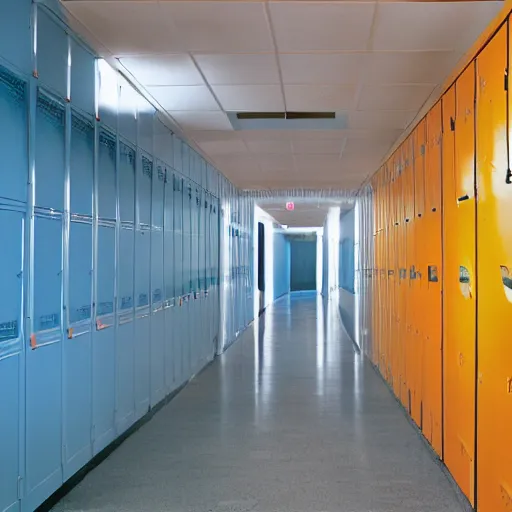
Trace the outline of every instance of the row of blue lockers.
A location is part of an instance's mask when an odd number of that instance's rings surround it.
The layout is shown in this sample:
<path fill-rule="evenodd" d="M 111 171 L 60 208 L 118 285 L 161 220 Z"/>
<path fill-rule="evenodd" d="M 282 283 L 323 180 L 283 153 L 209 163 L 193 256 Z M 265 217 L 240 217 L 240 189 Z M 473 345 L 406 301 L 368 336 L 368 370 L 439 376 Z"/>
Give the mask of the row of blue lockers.
<path fill-rule="evenodd" d="M 151 106 L 121 76 L 95 57 L 47 10 L 26 0 L 0 2 L 0 234 L 3 242 L 0 260 L 0 419 L 0 511 L 32 511 L 71 476 L 160 401 L 196 373 L 252 320 L 247 298 L 251 296 L 251 204 L 202 157 L 167 129 Z M 225 207 L 238 214 L 235 221 L 222 215 Z M 224 314 L 221 326 L 221 288 Z"/>

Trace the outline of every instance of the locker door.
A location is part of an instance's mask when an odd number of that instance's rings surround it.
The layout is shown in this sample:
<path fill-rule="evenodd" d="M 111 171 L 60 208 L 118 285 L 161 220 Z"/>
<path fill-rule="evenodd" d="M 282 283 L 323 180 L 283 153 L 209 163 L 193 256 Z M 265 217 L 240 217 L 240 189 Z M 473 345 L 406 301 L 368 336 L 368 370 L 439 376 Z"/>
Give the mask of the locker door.
<path fill-rule="evenodd" d="M 174 174 L 174 190 L 173 212 L 174 216 L 173 220 L 174 238 L 174 272 L 175 294 L 176 305 L 174 333 L 173 337 L 174 349 L 174 368 L 175 382 L 177 387 L 181 385 L 185 380 L 184 367 L 184 306 L 183 302 L 184 290 L 183 257 L 183 191 L 184 187 L 183 180 L 178 174 Z"/>
<path fill-rule="evenodd" d="M 167 169 L 165 185 L 164 222 L 164 284 L 165 296 L 164 305 L 165 327 L 165 382 L 167 393 L 171 392 L 175 387 L 176 376 L 174 370 L 175 361 L 174 344 L 174 333 L 176 326 L 175 281 L 174 268 L 175 264 L 174 245 L 174 198 L 175 178 L 170 169 Z"/>
<path fill-rule="evenodd" d="M 117 434 L 123 433 L 135 420 L 135 371 L 134 309 L 135 305 L 134 294 L 135 248 L 135 190 L 136 150 L 126 142 L 120 142 L 118 188 L 120 226 L 119 231 L 119 238 L 116 324 L 117 322 L 117 367 L 116 371 L 117 377 L 116 418 Z"/>
<path fill-rule="evenodd" d="M 415 258 L 414 247 L 414 227 L 413 225 L 415 212 L 414 205 L 414 193 L 415 185 L 412 137 L 410 137 L 406 140 L 405 155 L 405 171 L 404 178 L 405 194 L 404 198 L 405 204 L 405 260 L 406 264 L 405 271 L 406 286 L 405 327 L 404 343 L 405 365 L 404 386 L 403 395 L 406 408 L 411 414 L 412 400 L 412 390 L 414 386 L 415 379 L 414 370 L 414 339 L 413 334 L 414 314 L 415 310 L 414 305 L 414 286 L 413 288 Z"/>
<path fill-rule="evenodd" d="M 443 152 L 443 195 L 445 260 L 444 265 L 444 337 L 444 366 L 445 462 L 459 485 L 472 504 L 474 499 L 475 371 L 475 323 L 476 319 L 475 300 L 476 296 L 475 281 L 475 212 L 474 189 L 474 65 L 470 65 L 457 81 L 455 86 L 445 96 L 443 104 L 443 125 L 444 129 Z"/>
<path fill-rule="evenodd" d="M 94 318 L 93 353 L 93 423 L 94 453 L 98 453 L 115 438 L 115 404 L 116 360 L 114 303 L 116 280 L 116 174 L 116 139 L 113 133 L 102 127 L 99 132 L 98 143 L 97 195 L 98 217 L 96 259 L 96 290 Z"/>
<path fill-rule="evenodd" d="M 22 287 L 24 222 L 26 209 L 28 168 L 26 135 L 27 131 L 27 96 L 25 83 L 0 66 L 0 125 L 2 132 L 0 147 L 2 158 L 0 165 L 0 188 L 2 197 L 0 208 L 0 231 L 4 248 L 1 259 L 0 280 L 3 289 L 0 298 L 0 389 L 9 391 L 3 394 L 0 403 L 0 438 L 3 440 L 0 445 L 0 510 L 18 511 L 18 476 L 20 472 L 19 461 L 20 443 L 24 442 L 20 435 L 20 415 L 24 405 L 21 399 L 20 384 L 24 360 L 21 343 L 22 327 Z"/>
<path fill-rule="evenodd" d="M 423 340 L 424 338 L 423 377 L 423 433 L 430 442 L 437 453 L 442 457 L 442 429 L 442 414 L 441 410 L 442 396 L 442 306 L 441 284 L 442 278 L 442 233 L 441 204 L 441 120 L 441 103 L 437 103 L 429 113 L 427 117 L 427 144 L 425 177 L 426 189 L 424 223 L 425 257 L 423 265 L 424 307 Z"/>
<path fill-rule="evenodd" d="M 151 202 L 153 167 L 153 161 L 149 156 L 142 154 L 138 157 L 137 166 L 138 164 L 136 183 L 137 202 L 136 213 L 137 211 L 135 250 L 135 304 L 136 308 L 135 329 L 135 370 L 136 420 L 149 411 L 150 403 L 150 305 L 151 289 L 150 282 L 151 248 Z"/>
<path fill-rule="evenodd" d="M 507 94 L 504 87 L 504 78 L 510 57 L 507 56 L 507 25 L 504 25 L 477 57 L 477 162 L 478 218 L 477 222 L 478 252 L 478 422 L 478 474 L 477 505 L 480 512 L 507 512 L 512 501 L 512 471 L 510 465 L 512 450 L 510 443 L 510 425 L 512 418 L 511 398 L 512 384 L 510 335 L 506 323 L 512 312 L 512 289 L 510 275 L 512 267 L 512 238 L 510 224 L 512 209 L 512 187 L 506 171 L 510 168 L 510 159 L 507 155 L 507 137 L 511 140 L 506 128 L 511 106 L 507 104 Z"/>
<path fill-rule="evenodd" d="M 425 154 L 426 150 L 425 129 L 425 120 L 423 119 L 418 125 L 415 130 L 414 146 L 413 150 L 414 168 L 414 217 L 412 221 L 414 252 L 413 268 L 411 272 L 412 286 L 412 294 L 413 320 L 412 325 L 411 348 L 413 352 L 413 364 L 412 369 L 413 377 L 411 391 L 411 416 L 418 426 L 422 427 L 422 402 L 423 398 L 422 377 L 424 352 L 423 348 L 424 302 L 424 289 L 425 275 L 424 260 L 426 247 L 425 240 L 425 223 L 424 219 L 425 209 Z"/>
<path fill-rule="evenodd" d="M 220 228 L 219 201 L 217 198 L 213 198 L 212 219 L 212 235 L 213 241 L 212 245 L 213 249 L 213 275 L 212 279 L 214 300 L 214 343 L 217 351 L 219 350 L 220 322 L 220 239 Z"/>
<path fill-rule="evenodd" d="M 200 306 L 198 279 L 199 275 L 198 269 L 199 261 L 199 253 L 198 240 L 199 236 L 200 202 L 200 194 L 199 189 L 196 185 L 192 185 L 191 220 L 191 296 L 190 308 L 191 320 L 190 326 L 191 360 L 191 371 L 193 375 L 199 370 L 201 341 L 200 318 Z M 191 173 L 194 168 L 191 167 Z"/>
<path fill-rule="evenodd" d="M 28 508 L 37 506 L 62 484 L 62 276 L 63 264 L 62 255 L 64 187 L 64 129 L 65 115 L 63 106 L 39 90 L 36 111 L 35 213 L 33 221 L 34 237 L 33 253 L 34 267 L 32 297 L 33 303 L 32 326 L 30 337 L 32 350 L 27 350 L 26 357 L 26 504 Z"/>
<path fill-rule="evenodd" d="M 0 231 L 4 248 L 10 248 L 2 252 L 2 264 L 0 268 L 0 277 L 2 284 L 0 300 L 0 389 L 4 390 L 0 404 L 0 434 L 3 440 L 0 449 L 0 510 L 17 510 L 18 502 L 18 476 L 20 472 L 19 458 L 20 440 L 20 378 L 22 359 L 21 337 L 22 333 L 22 283 L 23 257 L 24 213 L 20 211 L 10 211 L 0 206 Z"/>
<path fill-rule="evenodd" d="M 92 119 L 83 117 L 73 111 L 72 118 L 70 159 L 70 202 L 69 255 L 67 283 L 67 303 L 65 323 L 66 328 L 64 346 L 64 387 L 63 391 L 64 409 L 64 452 L 65 458 L 64 479 L 68 478 L 84 465 L 92 456 L 91 432 L 92 422 L 92 278 L 93 260 L 93 229 L 92 214 L 94 151 L 94 129 Z"/>
<path fill-rule="evenodd" d="M 152 293 L 151 318 L 151 404 L 155 405 L 165 397 L 165 360 L 164 353 L 165 331 L 165 324 L 163 311 L 164 289 L 164 201 L 166 170 L 163 164 L 159 162 L 153 175 L 151 238 L 151 285 Z"/>

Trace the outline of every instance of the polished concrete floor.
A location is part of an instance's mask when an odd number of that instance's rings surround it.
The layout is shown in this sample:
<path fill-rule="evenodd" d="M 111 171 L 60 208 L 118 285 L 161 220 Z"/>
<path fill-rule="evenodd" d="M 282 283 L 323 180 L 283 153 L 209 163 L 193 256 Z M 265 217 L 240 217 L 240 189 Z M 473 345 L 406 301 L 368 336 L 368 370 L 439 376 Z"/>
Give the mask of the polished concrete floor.
<path fill-rule="evenodd" d="M 356 353 L 342 327 L 334 304 L 324 305 L 320 299 L 310 296 L 286 298 L 279 301 L 220 358 L 187 386 L 175 399 L 121 446 L 55 507 L 55 511 L 193 512 L 459 512 L 463 509 L 451 484 L 380 378 L 365 359 Z"/>

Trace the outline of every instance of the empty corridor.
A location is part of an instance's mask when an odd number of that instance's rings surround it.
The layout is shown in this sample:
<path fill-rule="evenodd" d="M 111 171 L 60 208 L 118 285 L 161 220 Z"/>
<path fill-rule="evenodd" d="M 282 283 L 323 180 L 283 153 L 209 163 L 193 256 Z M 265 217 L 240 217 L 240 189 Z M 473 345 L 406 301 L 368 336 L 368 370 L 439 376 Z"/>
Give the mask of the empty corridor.
<path fill-rule="evenodd" d="M 273 305 L 263 317 L 243 334 L 240 340 L 190 383 L 179 395 L 92 472 L 55 507 L 55 511 L 252 512 L 454 512 L 463 510 L 452 485 L 400 408 L 387 387 L 363 356 L 357 354 L 341 325 L 335 304 L 324 304 L 320 298 L 309 296 L 285 297 Z"/>

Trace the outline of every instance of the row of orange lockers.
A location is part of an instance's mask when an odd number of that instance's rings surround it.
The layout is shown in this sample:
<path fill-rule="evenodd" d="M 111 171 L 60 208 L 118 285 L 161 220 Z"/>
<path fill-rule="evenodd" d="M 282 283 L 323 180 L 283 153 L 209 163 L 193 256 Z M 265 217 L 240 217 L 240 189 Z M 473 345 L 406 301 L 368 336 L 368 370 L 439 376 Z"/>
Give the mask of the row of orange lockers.
<path fill-rule="evenodd" d="M 507 20 L 372 180 L 374 204 L 374 270 L 372 279 L 373 307 L 373 343 L 371 357 L 469 500 L 481 512 L 510 512 L 512 508 L 512 337 L 506 321 L 512 311 L 512 219 L 512 187 L 509 162 L 511 99 L 508 91 L 509 25 Z"/>

